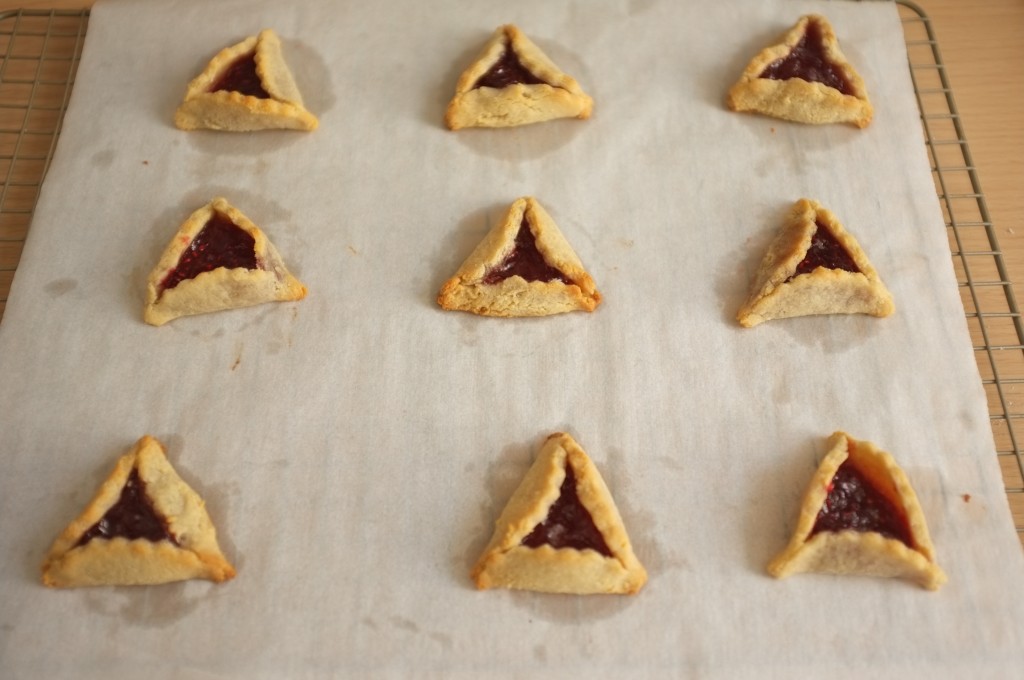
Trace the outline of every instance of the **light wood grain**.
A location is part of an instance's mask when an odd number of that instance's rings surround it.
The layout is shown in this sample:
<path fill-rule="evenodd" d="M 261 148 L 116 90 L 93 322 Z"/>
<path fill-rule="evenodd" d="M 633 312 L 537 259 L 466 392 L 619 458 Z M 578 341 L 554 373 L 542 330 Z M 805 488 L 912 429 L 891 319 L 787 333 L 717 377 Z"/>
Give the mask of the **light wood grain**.
<path fill-rule="evenodd" d="M 1020 0 L 918 0 L 917 4 L 928 14 L 937 39 L 974 163 L 1017 301 L 1024 306 L 1024 140 L 1024 127 L 1021 123 L 1024 109 L 1024 82 L 1019 72 L 1024 60 L 1024 2 Z M 1011 454 L 1000 459 L 1012 514 L 1019 533 L 1024 527 L 1024 484 L 1019 463 Z M 1016 395 L 1011 388 L 1009 396 L 1012 411 L 1024 411 L 1024 394 Z M 997 447 L 1003 450 L 1009 448 L 1004 425 L 996 424 Z M 1016 337 L 1009 337 L 1008 344 L 1017 344 Z M 1019 361 L 1020 352 L 1015 352 L 1012 361 Z M 1024 544 L 1024 533 L 1019 534 Z"/>

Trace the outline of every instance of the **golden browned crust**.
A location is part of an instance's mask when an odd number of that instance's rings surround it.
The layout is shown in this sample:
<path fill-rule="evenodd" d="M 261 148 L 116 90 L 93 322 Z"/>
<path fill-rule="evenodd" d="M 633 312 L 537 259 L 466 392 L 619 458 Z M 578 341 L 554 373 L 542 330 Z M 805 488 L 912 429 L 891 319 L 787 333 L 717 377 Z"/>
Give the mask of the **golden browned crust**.
<path fill-rule="evenodd" d="M 441 288 L 437 301 L 443 309 L 465 311 L 488 316 L 513 317 L 542 316 L 578 310 L 593 311 L 602 299 L 593 281 L 551 217 L 533 197 L 522 197 L 513 202 L 503 219 L 490 231 L 453 276 Z M 517 275 L 493 284 L 483 282 L 488 270 L 500 264 L 515 247 L 515 239 L 525 215 L 539 251 L 548 265 L 556 269 L 573 283 L 567 284 L 561 281 L 528 281 Z"/>
<path fill-rule="evenodd" d="M 505 25 L 497 29 L 479 57 L 463 72 L 458 81 L 455 94 L 446 111 L 445 122 L 450 129 L 457 130 L 466 127 L 508 127 L 541 122 L 558 118 L 588 118 L 592 113 L 593 101 L 573 78 L 563 72 L 523 33 L 515 25 Z M 483 87 L 474 89 L 476 82 L 499 60 L 506 49 L 512 49 L 526 68 L 545 84 L 515 84 L 500 88 Z"/>
<path fill-rule="evenodd" d="M 222 50 L 188 86 L 184 100 L 175 113 L 175 125 L 182 130 L 208 129 L 227 131 L 250 131 L 272 129 L 314 130 L 318 125 L 317 118 L 306 109 L 292 74 L 283 57 L 280 40 L 273 30 L 265 29 L 257 35 Z M 209 92 L 210 88 L 234 61 L 253 51 L 257 71 L 263 87 L 271 98 L 261 98 L 228 91 Z"/>
<path fill-rule="evenodd" d="M 42 583 L 52 587 L 73 587 L 103 585 L 134 585 L 157 584 L 190 579 L 206 579 L 218 582 L 234 578 L 235 570 L 222 553 L 217 542 L 216 531 L 206 511 L 204 502 L 177 474 L 167 461 L 163 447 L 157 440 L 147 435 L 138 440 L 130 452 L 121 458 L 82 514 L 70 523 L 56 540 L 48 553 L 42 566 Z M 76 546 L 79 540 L 118 500 L 132 470 L 136 470 L 155 509 L 166 521 L 168 530 L 178 543 L 163 541 L 94 538 L 81 546 Z"/>
<path fill-rule="evenodd" d="M 181 316 L 212 312 L 255 305 L 267 302 L 299 300 L 305 297 L 307 290 L 287 269 L 278 251 L 259 228 L 223 198 L 217 198 L 197 210 L 181 225 L 148 277 L 144 319 L 147 323 L 159 326 Z M 178 264 L 184 252 L 215 213 L 219 213 L 252 236 L 258 268 L 254 269 L 220 267 L 183 281 L 173 288 L 164 291 L 161 283 Z"/>
<path fill-rule="evenodd" d="M 802 503 L 795 530 L 789 544 L 768 566 L 768 573 L 779 578 L 803 572 L 908 578 L 930 590 L 937 590 L 947 579 L 936 563 L 934 551 L 923 512 L 907 477 L 890 455 L 869 442 L 854 439 L 844 432 L 834 432 L 828 442 L 829 450 L 809 484 Z M 911 545 L 878 533 L 849 530 L 837 532 L 823 531 L 811 536 L 819 512 L 827 497 L 831 482 L 840 466 L 847 460 L 885 497 L 904 512 L 910 529 Z"/>
<path fill-rule="evenodd" d="M 784 36 L 781 43 L 766 48 L 749 63 L 738 81 L 728 92 L 726 103 L 730 111 L 753 112 L 792 121 L 811 124 L 850 123 L 863 129 L 872 121 L 873 111 L 863 80 L 841 51 L 834 30 L 825 17 L 818 15 L 808 15 L 801 18 Z M 825 54 L 828 60 L 842 72 L 853 94 L 845 94 L 821 82 L 810 82 L 800 78 L 777 80 L 759 77 L 769 65 L 787 56 L 805 35 L 809 22 L 814 22 L 820 27 Z"/>
<path fill-rule="evenodd" d="M 787 222 L 769 248 L 752 283 L 750 295 L 737 314 L 738 322 L 745 327 L 751 327 L 768 320 L 818 314 L 848 314 L 859 313 L 882 317 L 892 314 L 895 308 L 891 295 L 858 243 L 832 213 L 813 200 L 799 199 L 792 208 Z M 819 267 L 811 272 L 794 276 L 798 265 L 807 253 L 818 222 L 822 223 L 848 253 L 860 271 L 856 272 Z"/>
<path fill-rule="evenodd" d="M 479 589 L 500 588 L 522 589 L 546 592 L 588 594 L 636 594 L 646 582 L 647 574 L 633 552 L 628 535 L 609 491 L 596 467 L 570 435 L 556 432 L 546 439 L 536 459 L 496 522 L 495 532 L 470 575 Z M 580 501 L 590 514 L 612 554 L 607 557 L 591 549 L 555 548 L 547 544 L 536 548 L 522 545 L 523 539 L 546 518 L 550 508 L 559 497 L 568 464 L 576 478 L 576 490 Z"/>

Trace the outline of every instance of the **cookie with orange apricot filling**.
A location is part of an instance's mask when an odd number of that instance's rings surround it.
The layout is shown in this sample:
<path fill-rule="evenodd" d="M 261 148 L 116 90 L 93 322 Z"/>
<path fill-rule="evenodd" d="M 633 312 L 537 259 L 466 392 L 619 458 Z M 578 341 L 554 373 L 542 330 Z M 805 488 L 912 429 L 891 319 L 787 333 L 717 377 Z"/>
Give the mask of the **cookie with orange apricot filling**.
<path fill-rule="evenodd" d="M 79 517 L 70 523 L 53 544 L 42 567 L 43 583 L 52 587 L 73 587 L 107 585 L 146 585 L 193 579 L 223 581 L 234 577 L 236 571 L 220 551 L 214 526 L 199 495 L 182 480 L 168 462 L 162 444 L 152 437 L 144 436 L 121 458 L 94 498 Z"/>
<path fill-rule="evenodd" d="M 543 316 L 579 310 L 592 312 L 601 301 L 601 296 L 580 260 L 551 217 L 533 197 L 524 197 L 514 201 L 501 221 L 494 226 L 452 277 L 443 286 L 437 298 L 438 303 L 443 309 L 465 311 L 481 315 L 505 317 Z"/>
<path fill-rule="evenodd" d="M 469 127 L 509 127 L 541 122 L 559 118 L 589 118 L 594 103 L 572 77 L 562 71 L 515 25 L 504 25 L 496 30 L 479 57 L 462 74 L 457 83 L 455 95 L 448 105 L 445 117 L 446 125 L 453 130 Z"/>
<path fill-rule="evenodd" d="M 188 86 L 184 99 L 176 111 L 174 121 L 177 127 L 184 130 L 206 129 L 228 131 L 250 131 L 274 129 L 314 130 L 318 125 L 317 118 L 306 109 L 292 73 L 284 59 L 280 40 L 274 30 L 266 29 L 257 34 L 220 51 Z"/>
<path fill-rule="evenodd" d="M 773 319 L 822 314 L 865 314 L 880 317 L 891 315 L 895 309 L 892 297 L 859 244 L 832 213 L 815 201 L 800 198 L 793 206 L 786 222 L 763 258 L 751 286 L 749 297 L 737 313 L 739 323 L 748 328 Z"/>
<path fill-rule="evenodd" d="M 836 432 L 829 439 L 829 450 L 807 488 L 790 544 L 768 566 L 769 573 L 779 579 L 800 572 L 907 578 L 930 590 L 938 589 L 947 578 L 936 562 L 934 549 L 919 501 L 907 477 L 891 456 L 870 442 L 857 440 L 842 432 Z"/>
<path fill-rule="evenodd" d="M 492 538 L 472 571 L 472 577 L 479 589 L 504 588 L 575 594 L 635 594 L 646 583 L 646 571 L 634 554 L 627 532 L 609 491 L 595 465 L 572 437 L 564 433 L 554 433 L 546 439 L 535 461 L 499 517 Z"/>
<path fill-rule="evenodd" d="M 869 124 L 873 116 L 873 110 L 862 78 L 841 51 L 833 28 L 824 16 L 808 15 L 801 18 L 784 36 L 781 43 L 764 49 L 748 65 L 738 81 L 729 91 L 726 104 L 733 111 L 758 113 L 791 121 L 814 124 L 831 123 L 849 123 L 862 128 Z"/>
<path fill-rule="evenodd" d="M 159 326 L 181 316 L 212 312 L 261 304 L 266 302 L 299 300 L 305 297 L 307 290 L 287 269 L 278 251 L 262 231 L 243 214 L 222 198 L 217 198 L 196 211 L 182 224 L 148 277 L 144 318 L 147 323 Z"/>

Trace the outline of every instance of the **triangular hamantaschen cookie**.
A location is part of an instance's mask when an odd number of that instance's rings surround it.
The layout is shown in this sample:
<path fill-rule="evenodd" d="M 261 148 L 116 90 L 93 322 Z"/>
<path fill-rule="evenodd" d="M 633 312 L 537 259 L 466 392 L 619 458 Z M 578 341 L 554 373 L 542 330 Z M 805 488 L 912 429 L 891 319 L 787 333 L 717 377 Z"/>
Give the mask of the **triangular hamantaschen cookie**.
<path fill-rule="evenodd" d="M 627 533 L 609 491 L 595 466 L 569 434 L 555 433 L 546 439 L 535 461 L 499 517 L 492 538 L 471 573 L 478 589 L 507 588 L 559 593 L 592 594 L 600 593 L 635 594 L 646 582 L 646 571 L 634 555 Z"/>
<path fill-rule="evenodd" d="M 750 327 L 772 319 L 821 314 L 865 314 L 882 317 L 892 314 L 895 308 L 892 297 L 856 240 L 843 227 L 834 215 L 815 201 L 800 198 L 792 207 L 787 222 L 770 246 L 754 278 L 749 297 L 736 316 L 741 325 Z"/>
<path fill-rule="evenodd" d="M 934 551 L 925 519 L 916 495 L 906 476 L 890 455 L 869 442 L 856 440 L 843 432 L 835 432 L 828 441 L 829 450 L 807 488 L 790 544 L 768 566 L 769 573 L 779 579 L 800 572 L 908 578 L 930 591 L 939 588 L 947 579 L 936 563 Z"/>
<path fill-rule="evenodd" d="M 248 131 L 276 129 L 314 130 L 318 125 L 317 118 L 306 109 L 294 78 L 283 57 L 280 40 L 273 30 L 267 29 L 219 52 L 189 85 L 186 94 L 175 115 L 175 126 L 184 130 L 207 129 L 227 131 Z"/>
<path fill-rule="evenodd" d="M 193 579 L 223 581 L 234 577 L 235 570 L 220 551 L 215 530 L 202 499 L 179 477 L 167 460 L 162 445 L 153 437 L 145 436 L 121 459 L 82 514 L 68 525 L 52 546 L 42 567 L 43 583 L 52 587 L 72 587 L 106 585 L 146 585 Z"/>
<path fill-rule="evenodd" d="M 144 318 L 147 323 L 159 326 L 181 316 L 238 308 L 274 301 L 300 300 L 305 297 L 307 290 L 287 269 L 279 253 L 263 232 L 244 215 L 222 198 L 217 198 L 196 211 L 181 225 L 147 279 L 147 292 Z"/>
<path fill-rule="evenodd" d="M 510 127 L 561 118 L 589 118 L 594 103 L 574 79 L 560 70 L 527 36 L 514 25 L 504 25 L 496 30 L 480 57 L 463 72 L 457 83 L 455 96 L 448 105 L 445 117 L 446 125 L 453 130 L 469 127 Z"/>
<path fill-rule="evenodd" d="M 777 45 L 766 48 L 749 63 L 738 82 L 729 90 L 726 105 L 733 111 L 752 112 L 803 123 L 850 123 L 862 128 L 871 122 L 873 111 L 863 80 L 841 51 L 834 30 L 825 17 L 818 15 L 808 15 L 801 18 Z"/>
<path fill-rule="evenodd" d="M 577 310 L 593 311 L 602 299 L 593 281 L 553 220 L 533 197 L 523 197 L 513 202 L 504 217 L 486 236 L 460 267 L 454 276 L 444 284 L 437 299 L 439 305 L 445 309 L 466 311 L 482 315 L 506 317 L 542 316 Z"/>

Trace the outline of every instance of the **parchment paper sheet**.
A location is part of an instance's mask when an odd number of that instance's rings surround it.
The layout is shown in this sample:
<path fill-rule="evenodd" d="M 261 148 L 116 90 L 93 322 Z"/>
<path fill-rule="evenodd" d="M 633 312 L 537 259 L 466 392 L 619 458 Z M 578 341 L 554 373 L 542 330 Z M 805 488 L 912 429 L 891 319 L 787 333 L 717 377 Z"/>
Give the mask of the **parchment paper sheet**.
<path fill-rule="evenodd" d="M 58 153 L 45 184 L 0 333 L 0 654 L 5 678 L 88 677 L 554 676 L 811 677 L 1010 677 L 1024 666 L 1023 564 L 1003 493 L 989 423 L 922 141 L 896 8 L 883 2 L 256 2 L 104 2 L 96 6 Z M 651 580 L 637 597 L 575 597 L 474 590 L 467 574 L 543 437 L 557 429 L 571 432 L 594 459 L 611 489 Z M 82 509 L 119 456 L 144 432 L 167 443 L 171 462 L 204 497 L 238 577 L 231 583 L 50 591 L 39 585 L 38 565 L 54 536 Z M 902 581 L 805 575 L 775 582 L 763 566 L 788 541 L 803 490 L 835 428 L 875 442 L 895 456 L 917 488 L 949 584 L 934 594 Z M 182 220 L 217 194 L 225 196 L 264 229 L 310 292 L 305 301 L 182 319 L 158 329 L 141 323 L 145 276 Z M 595 313 L 529 320 L 486 319 L 437 309 L 435 292 L 511 202 L 532 194 L 548 209 L 595 279 L 606 301 Z M 897 300 L 895 316 L 804 318 L 743 330 L 732 320 L 758 262 L 794 199 L 819 199 L 856 235 Z M 878 113 L 870 128 L 810 127 L 725 111 L 724 94 L 751 57 L 810 10 L 827 14 L 869 89 Z M 595 98 L 594 118 L 509 130 L 448 132 L 440 121 L 456 80 L 497 24 L 516 22 Z M 180 132 L 170 122 L 186 84 L 218 50 L 265 27 L 276 28 L 319 130 L 242 135 Z"/>

